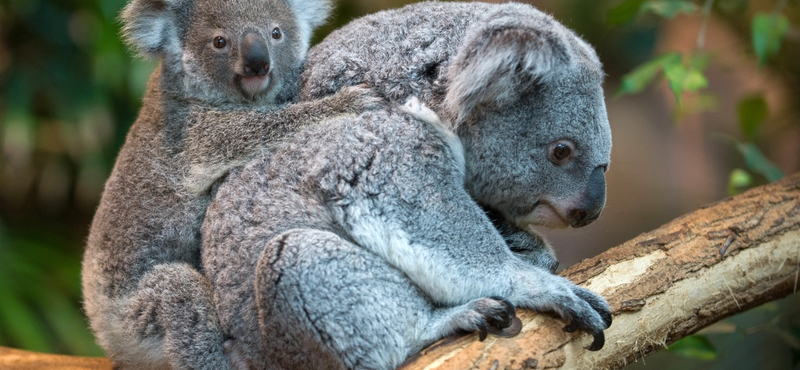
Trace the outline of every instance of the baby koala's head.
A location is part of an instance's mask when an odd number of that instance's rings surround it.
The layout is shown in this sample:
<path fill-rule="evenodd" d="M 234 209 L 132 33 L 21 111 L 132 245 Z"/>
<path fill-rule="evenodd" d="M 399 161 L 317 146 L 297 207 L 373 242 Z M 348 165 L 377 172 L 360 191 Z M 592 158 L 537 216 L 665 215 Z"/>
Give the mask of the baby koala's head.
<path fill-rule="evenodd" d="M 162 63 L 162 85 L 166 91 L 175 92 L 182 98 L 214 104 L 230 103 L 253 104 L 273 104 L 285 87 L 297 84 L 297 75 L 306 55 L 312 31 L 326 20 L 331 8 L 330 0 L 299 1 L 295 0 L 133 0 L 124 9 L 121 16 L 124 26 L 123 32 L 128 44 L 142 55 L 160 59 Z"/>

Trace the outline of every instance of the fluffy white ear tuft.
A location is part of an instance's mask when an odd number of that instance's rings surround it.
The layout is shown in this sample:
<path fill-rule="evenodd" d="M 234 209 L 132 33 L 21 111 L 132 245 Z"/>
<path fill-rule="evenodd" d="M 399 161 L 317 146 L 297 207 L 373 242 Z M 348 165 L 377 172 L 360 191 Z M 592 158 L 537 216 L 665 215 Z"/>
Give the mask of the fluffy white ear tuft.
<path fill-rule="evenodd" d="M 132 0 L 123 10 L 120 17 L 123 24 L 123 36 L 127 44 L 139 54 L 146 57 L 156 58 L 162 56 L 172 48 L 179 47 L 177 31 L 175 21 L 175 8 L 186 5 L 181 4 L 182 0 Z"/>
<path fill-rule="evenodd" d="M 285 0 L 297 18 L 298 26 L 301 33 L 301 38 L 307 45 L 310 41 L 311 35 L 315 29 L 325 23 L 328 19 L 332 11 L 333 7 L 331 0 Z"/>
<path fill-rule="evenodd" d="M 449 84 L 444 103 L 445 107 L 454 120 L 455 126 L 463 123 L 476 107 L 485 103 L 500 105 L 518 96 L 523 90 L 556 74 L 558 70 L 567 68 L 572 62 L 564 35 L 559 27 L 550 27 L 542 28 L 520 24 L 505 16 L 471 30 L 456 55 L 448 71 Z"/>

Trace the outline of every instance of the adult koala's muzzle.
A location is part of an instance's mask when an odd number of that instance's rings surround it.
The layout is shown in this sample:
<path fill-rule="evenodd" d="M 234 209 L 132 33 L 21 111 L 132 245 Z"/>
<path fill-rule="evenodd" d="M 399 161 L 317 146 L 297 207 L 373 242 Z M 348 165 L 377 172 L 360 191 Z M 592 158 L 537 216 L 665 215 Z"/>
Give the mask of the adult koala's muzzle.
<path fill-rule="evenodd" d="M 588 225 L 597 219 L 600 215 L 605 205 L 606 188 L 605 175 L 605 168 L 602 166 L 598 166 L 591 173 L 586 187 L 580 196 L 574 207 L 568 210 L 565 217 L 567 222 L 573 227 L 582 227 Z"/>

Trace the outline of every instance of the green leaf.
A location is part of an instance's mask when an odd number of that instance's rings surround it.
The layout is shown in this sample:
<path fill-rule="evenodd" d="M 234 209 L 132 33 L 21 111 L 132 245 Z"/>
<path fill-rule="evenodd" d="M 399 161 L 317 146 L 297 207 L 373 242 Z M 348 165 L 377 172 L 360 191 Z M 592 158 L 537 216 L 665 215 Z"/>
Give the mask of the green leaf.
<path fill-rule="evenodd" d="M 654 0 L 652 1 L 647 1 L 642 4 L 639 10 L 640 13 L 653 13 L 669 19 L 674 18 L 678 13 L 682 12 L 687 14 L 691 14 L 698 10 L 698 6 L 690 1 L 680 0 Z"/>
<path fill-rule="evenodd" d="M 763 66 L 768 58 L 778 53 L 783 39 L 789 29 L 789 21 L 783 14 L 766 13 L 760 12 L 755 15 L 752 22 L 752 38 L 753 46 L 759 62 L 759 66 Z"/>
<path fill-rule="evenodd" d="M 640 92 L 650 84 L 659 72 L 670 66 L 676 65 L 680 65 L 683 56 L 678 52 L 671 52 L 662 55 L 639 66 L 627 74 L 623 76 L 621 85 L 616 94 L 618 96 L 626 94 L 632 94 Z"/>
<path fill-rule="evenodd" d="M 617 26 L 631 22 L 635 18 L 645 0 L 625 0 L 607 11 L 607 22 L 613 26 Z"/>
<path fill-rule="evenodd" d="M 668 81 L 670 87 L 679 105 L 681 104 L 681 97 L 685 91 L 695 92 L 708 86 L 707 79 L 701 71 L 679 64 L 665 66 L 665 75 Z"/>
<path fill-rule="evenodd" d="M 728 191 L 728 195 L 733 196 L 739 193 L 743 190 L 748 188 L 752 185 L 753 181 L 752 176 L 746 171 L 742 169 L 737 168 L 732 171 L 729 176 Z"/>
<path fill-rule="evenodd" d="M 758 148 L 753 143 L 742 143 L 740 142 L 736 144 L 737 149 L 744 157 L 747 168 L 766 177 L 768 181 L 773 182 L 785 177 L 782 171 L 764 156 Z"/>
<path fill-rule="evenodd" d="M 713 345 L 708 340 L 706 337 L 698 335 L 691 335 L 680 340 L 670 345 L 668 350 L 680 356 L 695 359 L 707 361 L 714 360 L 717 356 L 717 352 Z"/>
<path fill-rule="evenodd" d="M 670 88 L 675 96 L 677 102 L 680 106 L 681 101 L 681 97 L 683 93 L 684 87 L 684 80 L 686 79 L 688 72 L 686 68 L 680 64 L 672 65 L 665 68 L 665 76 L 667 79 Z"/>
<path fill-rule="evenodd" d="M 768 114 L 768 108 L 763 96 L 759 95 L 741 100 L 738 106 L 738 111 L 739 125 L 746 139 L 747 140 L 752 142 L 757 139 L 759 130 L 762 122 L 765 120 Z"/>

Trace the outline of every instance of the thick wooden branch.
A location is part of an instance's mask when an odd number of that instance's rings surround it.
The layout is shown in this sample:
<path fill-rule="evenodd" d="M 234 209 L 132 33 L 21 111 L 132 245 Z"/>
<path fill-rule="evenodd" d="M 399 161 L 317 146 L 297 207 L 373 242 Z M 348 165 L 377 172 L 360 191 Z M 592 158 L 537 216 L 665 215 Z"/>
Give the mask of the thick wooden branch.
<path fill-rule="evenodd" d="M 564 322 L 526 311 L 518 313 L 523 323 L 523 331 L 514 338 L 490 337 L 480 343 L 475 335 L 447 338 L 428 348 L 403 366 L 402 370 L 463 369 L 618 369 L 645 355 L 719 320 L 769 301 L 797 292 L 800 272 L 800 173 L 783 180 L 707 206 L 563 271 L 563 276 L 606 297 L 614 312 L 614 323 L 606 332 L 606 346 L 598 352 L 584 350 L 592 338 L 582 333 L 570 334 L 563 331 Z"/>
<path fill-rule="evenodd" d="M 716 321 L 760 304 L 797 292 L 800 273 L 800 173 L 783 180 L 707 206 L 565 270 L 562 275 L 607 297 L 614 313 L 614 323 L 606 332 L 606 346 L 596 353 L 584 349 L 592 340 L 587 334 L 567 334 L 561 329 L 565 323 L 549 317 L 522 310 L 518 313 L 523 322 L 523 331 L 514 338 L 489 337 L 483 342 L 477 341 L 477 334 L 449 337 L 435 344 L 408 361 L 402 370 L 461 369 L 499 370 L 506 369 L 616 369 Z M 39 369 L 111 370 L 108 360 L 43 354 L 0 348 L 0 369 L 16 370 Z"/>
<path fill-rule="evenodd" d="M 0 369 L 5 370 L 112 370 L 112 366 L 109 360 L 102 358 L 81 357 L 73 356 L 46 354 L 1 347 L 0 348 Z"/>

